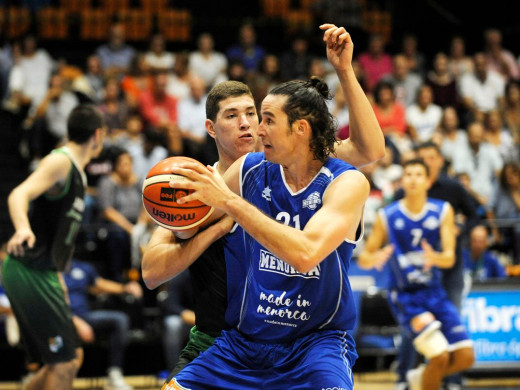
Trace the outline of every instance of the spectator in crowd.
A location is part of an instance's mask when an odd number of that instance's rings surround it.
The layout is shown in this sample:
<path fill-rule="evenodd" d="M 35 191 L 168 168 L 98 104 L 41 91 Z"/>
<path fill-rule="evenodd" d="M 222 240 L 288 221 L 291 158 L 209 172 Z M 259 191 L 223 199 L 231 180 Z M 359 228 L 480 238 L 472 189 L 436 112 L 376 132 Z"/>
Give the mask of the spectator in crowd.
<path fill-rule="evenodd" d="M 233 59 L 229 61 L 229 63 L 227 71 L 227 78 L 230 80 L 235 81 L 239 81 L 245 83 L 247 82 L 247 74 L 246 69 L 242 61 L 238 59 Z"/>
<path fill-rule="evenodd" d="M 509 162 L 504 165 L 500 174 L 498 183 L 496 183 L 493 189 L 492 195 L 488 200 L 487 206 L 488 212 L 488 219 L 492 220 L 496 219 L 511 221 L 503 227 L 497 227 L 492 225 L 493 229 L 494 241 L 502 251 L 511 256 L 514 264 L 520 264 L 520 228 L 518 222 L 520 219 L 520 165 L 516 162 Z"/>
<path fill-rule="evenodd" d="M 438 52 L 435 56 L 433 62 L 433 68 L 428 72 L 424 83 L 428 85 L 432 88 L 433 94 L 433 102 L 443 108 L 450 106 L 458 109 L 459 107 L 458 85 L 454 76 L 449 72 L 448 63 L 448 56 L 442 52 Z"/>
<path fill-rule="evenodd" d="M 142 92 L 140 96 L 140 111 L 147 125 L 151 125 L 157 128 L 166 128 L 177 124 L 177 114 L 178 99 L 167 91 L 168 85 L 168 74 L 164 72 L 160 72 L 154 75 L 152 88 L 150 88 Z"/>
<path fill-rule="evenodd" d="M 92 92 L 90 96 L 94 103 L 99 103 L 103 100 L 105 82 L 103 69 L 101 65 L 101 62 L 98 56 L 93 54 L 87 57 L 86 64 L 85 76 Z"/>
<path fill-rule="evenodd" d="M 349 119 L 350 117 L 348 108 L 344 93 L 340 83 L 335 90 L 332 100 L 328 101 L 327 104 L 328 104 L 330 113 L 337 119 L 338 125 L 336 136 L 341 139 L 347 139 L 349 136 Z"/>
<path fill-rule="evenodd" d="M 504 125 L 511 133 L 515 145 L 520 145 L 520 84 L 516 81 L 511 81 L 506 84 L 505 93 L 504 104 L 501 109 L 501 113 Z"/>
<path fill-rule="evenodd" d="M 408 130 L 413 140 L 419 142 L 430 141 L 442 118 L 442 108 L 434 103 L 433 102 L 433 93 L 431 87 L 427 85 L 423 85 L 419 90 L 417 96 L 416 103 L 406 108 L 406 118 L 408 126 Z"/>
<path fill-rule="evenodd" d="M 179 100 L 186 98 L 190 95 L 190 80 L 193 74 L 190 70 L 189 63 L 189 53 L 184 51 L 176 53 L 174 66 L 172 71 L 167 73 L 168 77 L 166 90 L 168 94 Z"/>
<path fill-rule="evenodd" d="M 384 157 L 378 161 L 374 163 L 374 169 L 372 173 L 372 179 L 374 183 L 382 192 L 383 199 L 385 204 L 394 198 L 396 192 L 400 187 L 400 181 L 402 174 L 402 165 L 394 162 L 394 151 L 388 144 L 385 149 L 386 152 Z"/>
<path fill-rule="evenodd" d="M 409 63 L 403 54 L 398 54 L 392 57 L 393 63 L 393 72 L 383 77 L 383 80 L 392 83 L 394 86 L 394 91 L 397 101 L 401 103 L 403 106 L 407 107 L 416 102 L 417 93 L 422 83 L 422 78 L 416 73 L 409 71 Z"/>
<path fill-rule="evenodd" d="M 463 75 L 473 73 L 474 71 L 474 63 L 472 58 L 466 54 L 466 43 L 465 38 L 459 35 L 456 35 L 451 38 L 449 50 L 448 64 L 449 72 L 458 82 Z"/>
<path fill-rule="evenodd" d="M 443 109 L 441 120 L 432 138 L 432 140 L 440 146 L 443 156 L 449 168 L 452 169 L 454 157 L 461 150 L 468 147 L 466 131 L 460 128 L 458 115 L 454 107 L 449 106 Z"/>
<path fill-rule="evenodd" d="M 476 281 L 483 281 L 492 278 L 502 278 L 506 277 L 505 269 L 496 257 L 489 250 L 489 241 L 487 228 L 483 225 L 477 225 L 472 230 L 470 234 L 469 243 L 468 247 L 462 250 L 464 265 L 466 289 L 469 289 L 467 284 Z"/>
<path fill-rule="evenodd" d="M 143 92 L 153 88 L 153 77 L 145 57 L 143 53 L 138 53 L 134 57 L 131 63 L 130 68 L 127 73 L 124 74 L 121 80 L 121 87 L 131 108 L 138 108 L 140 96 Z"/>
<path fill-rule="evenodd" d="M 109 139 L 115 138 L 124 131 L 130 110 L 130 107 L 126 100 L 126 97 L 121 88 L 120 83 L 116 78 L 112 77 L 106 81 L 105 94 L 102 102 L 98 107 L 104 116 L 107 129 L 107 135 Z"/>
<path fill-rule="evenodd" d="M 101 309 L 92 309 L 90 303 L 90 294 L 130 294 L 137 299 L 142 298 L 142 287 L 134 281 L 124 284 L 100 277 L 94 266 L 88 262 L 73 259 L 63 276 L 68 293 L 74 324 L 83 343 L 91 343 L 103 333 L 108 335 L 109 343 L 109 367 L 107 371 L 107 388 L 115 390 L 129 390 L 133 389 L 124 380 L 123 373 L 124 353 L 127 345 L 130 326 L 129 316 L 124 311 Z"/>
<path fill-rule="evenodd" d="M 35 110 L 46 96 L 49 86 L 51 76 L 56 68 L 55 62 L 46 49 L 39 47 L 36 37 L 32 35 L 29 35 L 22 40 L 22 47 L 21 56 L 19 60 L 15 57 L 15 61 L 9 75 L 8 92 L 10 99 L 14 102 L 16 106 L 29 106 L 29 114 L 34 115 Z"/>
<path fill-rule="evenodd" d="M 257 105 L 260 105 L 263 99 L 273 87 L 281 83 L 280 62 L 278 56 L 273 54 L 266 54 L 262 61 L 259 69 L 255 76 L 251 79 L 250 86 Z"/>
<path fill-rule="evenodd" d="M 162 134 L 149 127 L 144 130 L 142 118 L 139 114 L 135 113 L 130 115 L 127 121 L 125 134 L 120 137 L 116 140 L 116 145 L 123 149 L 128 151 L 133 160 L 133 169 L 137 176 L 139 183 L 142 183 L 150 169 L 160 161 L 164 159 L 168 156 L 168 151 L 164 145 L 165 139 Z"/>
<path fill-rule="evenodd" d="M 470 176 L 472 189 L 480 193 L 483 198 L 488 199 L 491 195 L 494 184 L 503 165 L 503 161 L 496 149 L 491 145 L 485 141 L 485 130 L 483 124 L 479 122 L 471 122 L 467 129 L 468 143 L 465 148 L 461 148 L 454 156 L 453 161 L 453 169 L 455 173 L 465 172 Z"/>
<path fill-rule="evenodd" d="M 191 328 L 195 326 L 195 314 L 194 310 L 195 304 L 192 291 L 193 287 L 190 278 L 190 271 L 185 270 L 167 283 L 167 289 L 168 295 L 165 307 L 164 328 L 165 326 L 163 337 L 166 361 L 168 369 L 174 368 L 179 360 L 184 358 L 181 352 L 186 344 L 189 338 Z"/>
<path fill-rule="evenodd" d="M 405 58 L 407 62 L 409 71 L 418 75 L 421 79 L 425 77 L 426 71 L 426 58 L 424 54 L 418 48 L 418 38 L 416 34 L 410 33 L 406 33 L 403 37 L 401 43 L 401 53 Z"/>
<path fill-rule="evenodd" d="M 411 142 L 407 133 L 406 112 L 405 107 L 400 103 L 396 101 L 394 91 L 393 84 L 381 80 L 377 85 L 374 91 L 373 108 L 377 119 L 385 137 L 390 138 L 392 142 L 398 149 L 401 154 L 411 149 Z"/>
<path fill-rule="evenodd" d="M 239 28 L 238 37 L 238 42 L 227 49 L 226 55 L 229 60 L 236 59 L 240 60 L 243 63 L 247 73 L 255 73 L 259 68 L 261 62 L 266 53 L 263 47 L 257 44 L 257 37 L 255 28 L 252 23 L 246 22 Z"/>
<path fill-rule="evenodd" d="M 520 77 L 520 73 L 518 65 L 512 52 L 504 48 L 502 44 L 502 32 L 495 28 L 489 28 L 484 31 L 484 46 L 485 54 L 487 59 L 488 69 L 497 72 L 503 77 L 506 82 L 510 80 L 518 80 Z"/>
<path fill-rule="evenodd" d="M 492 110 L 485 115 L 485 140 L 496 149 L 504 162 L 513 161 L 518 161 L 519 156 L 517 147 L 514 143 L 511 133 L 503 124 L 502 118 L 499 110 Z"/>
<path fill-rule="evenodd" d="M 385 43 L 382 36 L 378 34 L 374 34 L 370 36 L 367 49 L 359 55 L 357 59 L 360 65 L 362 71 L 365 76 L 366 88 L 369 93 L 374 92 L 374 90 L 379 81 L 386 75 L 392 73 L 393 68 L 391 55 L 385 52 Z"/>
<path fill-rule="evenodd" d="M 99 205 L 102 217 L 107 224 L 108 235 L 107 242 L 107 247 L 109 263 L 107 266 L 106 277 L 119 282 L 123 280 L 124 271 L 130 269 L 130 237 L 136 224 L 145 217 L 141 196 L 141 184 L 133 169 L 131 156 L 125 150 L 115 153 L 112 173 L 101 178 L 98 185 L 98 195 Z"/>
<path fill-rule="evenodd" d="M 471 188 L 471 180 L 468 174 L 464 172 L 460 172 L 455 175 L 455 178 L 464 188 L 471 196 L 470 198 L 471 202 L 471 207 L 475 209 L 477 214 L 480 219 L 485 219 L 487 214 L 486 207 L 486 199 L 482 196 L 476 191 Z M 462 226 L 465 222 L 465 216 L 457 213 L 457 223 Z"/>
<path fill-rule="evenodd" d="M 106 76 L 111 76 L 120 77 L 128 72 L 129 69 L 136 52 L 134 48 L 126 44 L 125 39 L 125 32 L 123 24 L 115 21 L 110 27 L 109 30 L 107 42 L 101 45 L 96 49 L 95 53 L 100 59 L 102 67 Z"/>
<path fill-rule="evenodd" d="M 80 103 L 75 94 L 67 89 L 63 77 L 59 74 L 55 72 L 50 78 L 48 91 L 36 110 L 34 117 L 27 117 L 26 124 L 34 121 L 34 134 L 32 140 L 32 148 L 34 152 L 34 163 L 38 161 L 40 157 L 45 155 L 54 148 L 65 141 L 67 133 L 67 122 L 70 112 Z"/>
<path fill-rule="evenodd" d="M 468 120 L 482 120 L 484 114 L 492 110 L 499 109 L 503 103 L 505 88 L 505 82 L 499 74 L 493 71 L 488 69 L 487 59 L 484 53 L 480 52 L 474 55 L 474 72 L 465 74 L 460 81 L 460 93 L 463 106 L 469 116 Z"/>
<path fill-rule="evenodd" d="M 226 72 L 228 64 L 226 56 L 222 53 L 214 49 L 214 39 L 212 34 L 208 33 L 202 33 L 197 40 L 197 50 L 190 53 L 189 56 L 189 67 L 191 72 L 204 80 L 208 89 L 209 89 L 214 85 L 227 79 Z"/>
<path fill-rule="evenodd" d="M 394 198 L 396 192 L 400 186 L 401 175 L 403 174 L 403 166 L 394 162 L 394 150 L 388 144 L 385 149 L 385 155 L 381 160 L 377 161 L 373 164 L 375 166 L 372 175 L 372 179 L 377 188 L 381 189 L 385 203 L 387 203 Z"/>
<path fill-rule="evenodd" d="M 206 131 L 205 127 L 206 115 L 205 110 L 207 94 L 205 81 L 201 77 L 191 77 L 189 82 L 190 88 L 190 96 L 180 100 L 178 104 L 178 126 L 182 136 L 193 149 L 192 154 L 195 154 L 197 149 L 206 139 Z"/>
<path fill-rule="evenodd" d="M 151 71 L 170 71 L 174 65 L 175 57 L 173 53 L 166 51 L 166 43 L 163 35 L 159 33 L 152 36 L 150 42 L 149 50 L 145 53 L 144 58 L 147 64 Z"/>
<path fill-rule="evenodd" d="M 286 81 L 296 79 L 306 79 L 309 66 L 312 56 L 309 52 L 308 41 L 303 35 L 296 35 L 292 40 L 290 49 L 283 52 L 280 58 L 281 81 Z"/>
<path fill-rule="evenodd" d="M 4 102 L 4 100 L 7 96 L 8 85 L 9 81 L 9 75 L 13 66 L 15 62 L 15 56 L 13 53 L 13 44 L 5 43 L 0 49 L 0 102 Z M 18 60 L 21 58 L 21 52 L 20 45 L 18 42 L 16 45 L 17 49 L 16 49 Z"/>

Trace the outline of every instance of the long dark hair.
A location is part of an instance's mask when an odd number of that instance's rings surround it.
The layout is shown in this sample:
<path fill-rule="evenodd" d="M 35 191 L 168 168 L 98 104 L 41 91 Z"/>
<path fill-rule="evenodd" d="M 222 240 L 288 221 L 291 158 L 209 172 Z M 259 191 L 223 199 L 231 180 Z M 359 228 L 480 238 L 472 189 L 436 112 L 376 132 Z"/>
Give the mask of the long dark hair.
<path fill-rule="evenodd" d="M 310 148 L 316 159 L 325 162 L 330 154 L 334 152 L 334 145 L 337 141 L 335 136 L 337 127 L 337 121 L 330 113 L 326 104 L 326 100 L 330 100 L 331 96 L 330 91 L 326 83 L 318 77 L 312 77 L 309 81 L 295 80 L 280 84 L 272 89 L 268 95 L 283 95 L 288 97 L 282 110 L 288 115 L 289 125 L 300 119 L 304 119 L 308 121 L 312 130 L 312 138 L 310 142 Z"/>

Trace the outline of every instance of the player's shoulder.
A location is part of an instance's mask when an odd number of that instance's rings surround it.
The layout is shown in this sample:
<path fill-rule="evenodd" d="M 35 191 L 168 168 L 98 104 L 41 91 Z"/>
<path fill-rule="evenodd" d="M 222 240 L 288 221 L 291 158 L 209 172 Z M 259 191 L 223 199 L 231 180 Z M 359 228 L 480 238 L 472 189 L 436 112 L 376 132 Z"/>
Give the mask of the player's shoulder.
<path fill-rule="evenodd" d="M 64 175 L 68 173 L 72 165 L 72 162 L 70 158 L 66 153 L 57 150 L 52 152 L 43 158 L 37 168 L 39 170 L 45 170 L 50 172 L 54 175 L 59 175 L 60 171 Z"/>
<path fill-rule="evenodd" d="M 431 210 L 441 212 L 444 210 L 446 210 L 451 207 L 448 201 L 443 200 L 441 199 L 431 198 L 429 197 L 427 201 L 428 207 Z"/>

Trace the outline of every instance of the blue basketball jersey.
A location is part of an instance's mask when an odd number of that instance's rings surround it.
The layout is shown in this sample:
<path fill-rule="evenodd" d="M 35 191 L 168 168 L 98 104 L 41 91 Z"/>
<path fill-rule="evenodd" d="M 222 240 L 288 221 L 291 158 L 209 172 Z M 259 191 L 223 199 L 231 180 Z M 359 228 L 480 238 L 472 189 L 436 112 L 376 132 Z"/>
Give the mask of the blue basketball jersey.
<path fill-rule="evenodd" d="M 356 243 L 346 240 L 334 251 L 313 269 L 305 274 L 299 273 L 291 266 L 271 253 L 244 231 L 244 254 L 238 257 L 249 261 L 240 312 L 239 330 L 252 340 L 278 343 L 292 340 L 319 329 L 349 330 L 354 328 L 356 312 L 347 275 L 352 253 Z M 247 155 L 241 168 L 241 191 L 244 198 L 268 215 L 284 224 L 301 230 L 322 205 L 323 194 L 331 183 L 341 174 L 355 168 L 340 160 L 330 157 L 308 186 L 295 193 L 286 183 L 281 165 L 266 161 L 263 153 L 252 153 Z"/>
<path fill-rule="evenodd" d="M 380 210 L 379 214 L 386 225 L 389 240 L 394 246 L 394 252 L 390 262 L 391 273 L 390 278 L 390 288 L 405 290 L 431 286 L 431 287 L 440 286 L 441 282 L 440 270 L 435 266 L 426 271 L 422 269 L 425 261 L 420 241 L 425 240 L 437 251 L 441 251 L 440 226 L 448 207 L 448 203 L 444 201 L 435 199 L 428 199 L 421 213 L 413 215 L 405 208 L 403 201 L 396 201 Z"/>
<path fill-rule="evenodd" d="M 231 232 L 223 237 L 226 266 L 227 280 L 227 306 L 225 316 L 226 322 L 229 326 L 234 327 L 238 325 L 246 275 L 249 264 L 247 258 L 244 257 L 245 239 L 242 227 L 237 224 L 235 224 Z"/>

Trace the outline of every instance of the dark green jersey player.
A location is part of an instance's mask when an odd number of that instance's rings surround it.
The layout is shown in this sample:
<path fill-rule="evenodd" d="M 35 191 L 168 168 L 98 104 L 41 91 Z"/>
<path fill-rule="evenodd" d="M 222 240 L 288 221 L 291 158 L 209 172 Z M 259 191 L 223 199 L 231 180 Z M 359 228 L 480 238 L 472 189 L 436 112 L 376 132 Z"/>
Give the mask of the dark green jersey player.
<path fill-rule="evenodd" d="M 9 212 L 15 231 L 7 246 L 8 256 L 3 265 L 3 284 L 19 325 L 23 344 L 29 362 L 43 364 L 29 384 L 27 388 L 58 389 L 70 389 L 74 378 L 81 364 L 83 355 L 72 320 L 61 273 L 72 255 L 75 239 L 81 222 L 84 205 L 85 178 L 84 169 L 87 163 L 101 151 L 105 134 L 102 115 L 94 106 L 80 105 L 71 112 L 68 121 L 68 141 L 65 146 L 54 151 L 43 159 L 35 171 L 11 192 L 8 199 Z"/>

